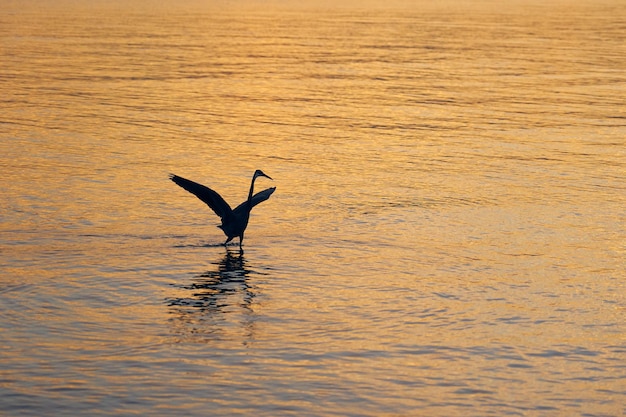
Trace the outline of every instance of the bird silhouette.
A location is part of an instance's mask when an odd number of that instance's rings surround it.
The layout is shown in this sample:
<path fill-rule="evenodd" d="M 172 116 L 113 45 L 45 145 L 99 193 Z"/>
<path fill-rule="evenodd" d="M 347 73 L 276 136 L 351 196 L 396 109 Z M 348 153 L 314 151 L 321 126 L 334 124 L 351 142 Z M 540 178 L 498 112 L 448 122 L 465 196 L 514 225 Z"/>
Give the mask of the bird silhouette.
<path fill-rule="evenodd" d="M 264 190 L 258 193 L 254 194 L 254 185 L 257 178 L 262 176 L 271 180 L 273 179 L 260 170 L 256 170 L 252 178 L 249 192 L 247 200 L 242 203 L 234 209 L 215 191 L 203 185 L 176 175 L 170 174 L 169 178 L 175 183 L 187 191 L 193 194 L 206 204 L 221 218 L 222 222 L 219 226 L 227 237 L 227 239 L 224 243 L 226 246 L 234 237 L 239 237 L 239 242 L 240 252 L 243 252 L 242 244 L 244 237 L 244 233 L 248 224 L 250 213 L 253 207 L 269 198 L 276 188 L 275 186 Z"/>

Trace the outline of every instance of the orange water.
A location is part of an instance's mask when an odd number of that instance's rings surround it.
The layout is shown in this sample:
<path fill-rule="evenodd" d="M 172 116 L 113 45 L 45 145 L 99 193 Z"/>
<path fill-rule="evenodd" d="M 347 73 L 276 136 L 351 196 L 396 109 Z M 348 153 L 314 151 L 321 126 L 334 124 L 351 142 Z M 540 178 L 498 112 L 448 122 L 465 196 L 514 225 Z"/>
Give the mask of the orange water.
<path fill-rule="evenodd" d="M 236 3 L 166 5 L 154 3 L 6 3 L 0 6 L 0 144 L 2 179 L 0 230 L 0 327 L 1 331 L 0 415 L 43 415 L 52 408 L 65 415 L 292 415 L 302 416 L 461 415 L 619 415 L 625 413 L 625 253 L 626 15 L 619 1 L 475 3 L 372 2 L 354 4 Z M 235 246 L 226 251 L 217 218 L 204 204 L 168 180 L 169 171 L 215 188 L 233 207 L 245 199 L 251 175 L 259 167 L 275 180 L 258 179 L 258 189 L 276 185 L 274 196 L 254 209 L 240 258 Z"/>

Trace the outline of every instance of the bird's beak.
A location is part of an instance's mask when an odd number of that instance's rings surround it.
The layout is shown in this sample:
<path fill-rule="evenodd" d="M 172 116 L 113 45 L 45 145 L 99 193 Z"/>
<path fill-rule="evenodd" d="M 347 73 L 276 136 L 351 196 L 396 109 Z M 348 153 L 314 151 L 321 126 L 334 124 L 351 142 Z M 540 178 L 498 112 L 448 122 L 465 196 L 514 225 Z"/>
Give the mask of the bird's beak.
<path fill-rule="evenodd" d="M 261 176 L 268 178 L 268 179 L 272 180 L 274 180 L 262 171 L 260 170 L 256 170 L 253 178 L 255 179 Z"/>

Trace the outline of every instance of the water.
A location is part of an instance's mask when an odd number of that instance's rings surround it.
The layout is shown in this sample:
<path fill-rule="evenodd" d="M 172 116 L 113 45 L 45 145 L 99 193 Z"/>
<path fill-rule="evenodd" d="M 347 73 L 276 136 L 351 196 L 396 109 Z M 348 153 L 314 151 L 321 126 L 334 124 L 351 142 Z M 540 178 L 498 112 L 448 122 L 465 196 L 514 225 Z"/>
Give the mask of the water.
<path fill-rule="evenodd" d="M 356 4 L 200 3 L 4 2 L 0 7 L 0 74 L 2 179 L 0 257 L 0 415 L 42 415 L 53 409 L 60 415 L 292 415 L 296 416 L 465 415 L 620 415 L 626 413 L 625 241 L 626 15 L 619 1 L 554 3 L 360 2 Z M 259 167 L 275 180 L 258 180 L 257 188 L 278 187 L 272 198 L 254 209 L 241 257 L 235 247 L 224 249 L 217 219 L 204 204 L 166 179 L 170 171 L 213 187 L 234 206 L 245 199 L 251 175 Z"/>

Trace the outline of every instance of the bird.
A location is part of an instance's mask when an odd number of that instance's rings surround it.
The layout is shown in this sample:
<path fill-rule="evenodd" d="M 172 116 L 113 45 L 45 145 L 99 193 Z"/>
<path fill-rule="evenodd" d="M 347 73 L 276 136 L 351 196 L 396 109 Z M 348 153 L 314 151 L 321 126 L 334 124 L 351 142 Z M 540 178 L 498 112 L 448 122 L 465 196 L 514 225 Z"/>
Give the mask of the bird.
<path fill-rule="evenodd" d="M 243 253 L 242 243 L 244 238 L 244 233 L 248 224 L 250 213 L 253 207 L 268 199 L 276 189 L 275 186 L 254 194 L 254 186 L 255 182 L 258 177 L 265 177 L 271 180 L 273 179 L 261 170 L 257 169 L 254 173 L 251 183 L 247 200 L 240 204 L 235 209 L 231 209 L 228 203 L 215 191 L 203 185 L 171 173 L 169 177 L 172 181 L 187 191 L 193 194 L 210 207 L 221 219 L 222 223 L 218 227 L 223 231 L 227 238 L 224 243 L 225 247 L 234 237 L 239 237 L 239 248 L 241 253 Z"/>

